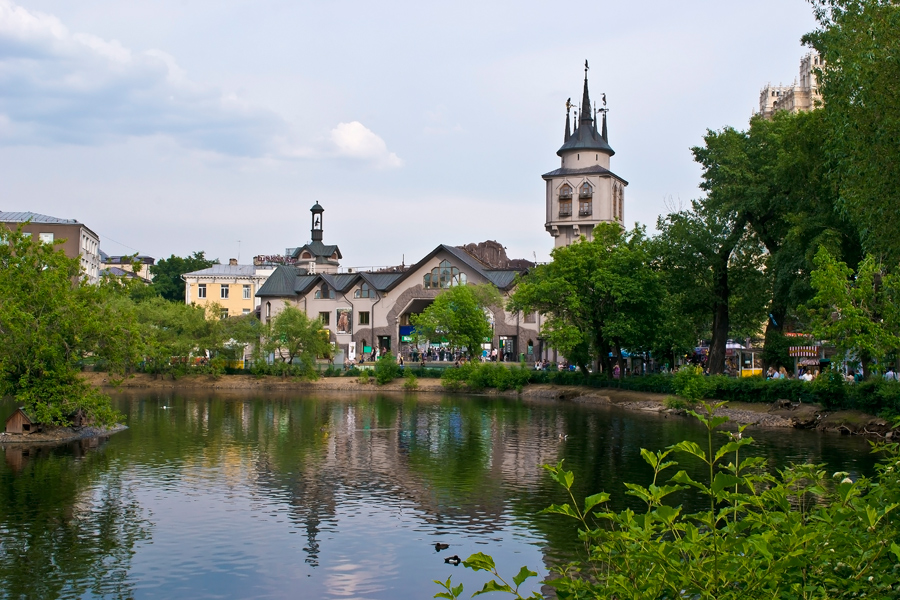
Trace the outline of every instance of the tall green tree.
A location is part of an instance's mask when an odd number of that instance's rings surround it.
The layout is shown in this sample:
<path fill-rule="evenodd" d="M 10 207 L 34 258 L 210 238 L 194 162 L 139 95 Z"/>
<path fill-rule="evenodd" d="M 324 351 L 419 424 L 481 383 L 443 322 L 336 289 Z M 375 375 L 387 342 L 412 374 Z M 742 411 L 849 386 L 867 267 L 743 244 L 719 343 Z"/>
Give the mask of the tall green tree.
<path fill-rule="evenodd" d="M 710 345 L 708 364 L 710 374 L 724 373 L 727 339 L 732 338 L 742 339 L 758 332 L 765 320 L 765 307 L 769 297 L 767 282 L 763 269 L 763 254 L 760 242 L 749 230 L 745 214 L 738 210 L 724 210 L 708 201 L 693 201 L 691 210 L 682 210 L 660 218 L 657 226 L 660 231 L 656 244 L 660 267 L 665 275 L 668 297 L 681 305 L 668 313 L 682 325 L 694 328 L 695 340 L 709 335 Z"/>
<path fill-rule="evenodd" d="M 493 286 L 486 284 L 481 286 L 459 285 L 443 290 L 421 314 L 411 316 L 410 323 L 416 327 L 416 335 L 420 338 L 436 341 L 447 341 L 452 348 L 465 348 L 470 356 L 480 356 L 480 349 L 485 340 L 492 338 L 492 329 L 485 310 L 501 305 L 499 294 Z"/>
<path fill-rule="evenodd" d="M 824 116 L 829 132 L 825 149 L 835 166 L 835 182 L 838 187 L 840 207 L 846 217 L 856 225 L 868 252 L 893 264 L 900 262 L 900 218 L 897 207 L 900 203 L 900 101 L 900 8 L 895 0 L 812 0 L 819 28 L 805 37 L 804 41 L 812 45 L 825 60 L 818 80 L 824 100 Z"/>
<path fill-rule="evenodd" d="M 218 259 L 206 259 L 204 251 L 197 251 L 186 257 L 179 257 L 172 255 L 167 259 L 160 259 L 156 264 L 151 266 L 152 282 L 150 289 L 156 294 L 172 302 L 184 302 L 185 294 L 185 283 L 182 278 L 184 274 L 208 268 L 218 263 Z"/>
<path fill-rule="evenodd" d="M 305 312 L 289 304 L 270 321 L 264 347 L 267 352 L 273 352 L 285 363 L 299 365 L 308 376 L 315 376 L 316 359 L 320 356 L 330 356 L 333 351 L 333 346 L 325 335 L 326 331 L 322 322 L 318 319 L 310 319 Z"/>
<path fill-rule="evenodd" d="M 106 397 L 85 383 L 79 376 L 78 362 L 89 354 L 104 352 L 110 356 L 128 353 L 134 342 L 121 328 L 107 290 L 101 287 L 87 284 L 82 278 L 79 258 L 69 258 L 54 244 L 47 244 L 23 234 L 21 228 L 12 231 L 0 226 L 0 320 L 0 395 L 12 395 L 39 423 L 66 424 L 71 414 L 80 409 L 97 423 L 112 424 L 118 417 Z"/>
<path fill-rule="evenodd" d="M 815 258 L 816 268 L 812 273 L 812 284 L 815 294 L 809 304 L 809 314 L 816 336 L 834 344 L 841 354 L 848 353 L 858 359 L 867 377 L 872 361 L 882 361 L 900 347 L 900 277 L 886 272 L 882 264 L 870 255 L 863 260 L 856 271 L 833 257 L 823 246 Z"/>
<path fill-rule="evenodd" d="M 663 301 L 664 293 L 658 272 L 654 269 L 651 248 L 643 230 L 638 228 L 626 233 L 618 224 L 599 224 L 593 231 L 593 239 L 554 249 L 551 262 L 538 266 L 520 278 L 508 304 L 510 310 L 538 311 L 546 315 L 543 332 L 551 346 L 559 350 L 585 373 L 592 364 L 597 371 L 611 372 L 610 352 L 621 358 L 623 349 L 636 352 L 650 349 L 659 326 L 661 313 L 657 309 Z"/>

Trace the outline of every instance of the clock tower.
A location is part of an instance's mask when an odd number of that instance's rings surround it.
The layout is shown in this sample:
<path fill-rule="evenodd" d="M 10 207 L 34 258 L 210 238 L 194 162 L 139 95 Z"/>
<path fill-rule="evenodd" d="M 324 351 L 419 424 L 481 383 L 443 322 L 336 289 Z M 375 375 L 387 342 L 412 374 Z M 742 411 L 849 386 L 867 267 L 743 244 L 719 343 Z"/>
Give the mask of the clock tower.
<path fill-rule="evenodd" d="M 606 95 L 602 94 L 602 106 L 599 110 L 591 105 L 588 86 L 588 64 L 586 60 L 582 101 L 575 114 L 575 129 L 570 128 L 570 114 L 574 106 L 570 101 L 566 101 L 566 116 L 564 142 L 556 153 L 561 159 L 561 167 L 542 176 L 546 183 L 546 212 L 545 229 L 554 237 L 554 247 L 567 246 L 583 237 L 591 241 L 594 227 L 601 222 L 624 223 L 624 188 L 629 183 L 610 170 L 610 159 L 615 153 L 608 143 Z"/>

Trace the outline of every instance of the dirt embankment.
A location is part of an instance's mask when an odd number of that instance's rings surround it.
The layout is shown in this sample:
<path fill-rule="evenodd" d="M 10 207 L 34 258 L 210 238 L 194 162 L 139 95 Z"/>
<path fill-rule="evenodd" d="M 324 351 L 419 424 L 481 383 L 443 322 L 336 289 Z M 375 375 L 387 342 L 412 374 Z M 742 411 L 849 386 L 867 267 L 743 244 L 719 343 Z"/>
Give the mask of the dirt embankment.
<path fill-rule="evenodd" d="M 0 433 L 0 444 L 19 444 L 38 445 L 47 444 L 51 445 L 80 439 L 105 437 L 127 429 L 125 425 L 120 424 L 110 427 L 82 427 L 78 428 L 64 427 L 45 427 L 41 430 L 25 434 L 9 433 L 4 432 Z"/>
<path fill-rule="evenodd" d="M 257 378 L 249 375 L 206 376 L 187 376 L 176 379 L 138 374 L 123 380 L 115 379 L 104 373 L 85 373 L 86 379 L 95 386 L 108 389 L 252 391 L 347 391 L 356 392 L 375 391 L 408 393 L 401 378 L 383 386 L 377 386 L 373 383 L 363 384 L 353 377 L 320 378 L 316 382 L 274 377 Z M 856 411 L 827 411 L 814 404 L 792 404 L 784 400 L 776 405 L 732 402 L 720 409 L 720 414 L 728 416 L 732 424 L 767 427 L 804 428 L 839 432 L 843 434 L 864 434 L 879 438 L 900 439 L 900 433 L 891 430 L 891 424 L 883 419 Z M 596 390 L 585 388 L 538 384 L 527 386 L 521 394 L 522 398 L 593 403 L 613 405 L 623 408 L 648 412 L 684 414 L 684 410 L 667 408 L 665 394 L 612 389 Z M 415 393 L 449 393 L 441 384 L 439 379 L 420 378 Z M 490 391 L 489 395 L 518 396 L 517 392 L 510 390 L 505 392 Z"/>

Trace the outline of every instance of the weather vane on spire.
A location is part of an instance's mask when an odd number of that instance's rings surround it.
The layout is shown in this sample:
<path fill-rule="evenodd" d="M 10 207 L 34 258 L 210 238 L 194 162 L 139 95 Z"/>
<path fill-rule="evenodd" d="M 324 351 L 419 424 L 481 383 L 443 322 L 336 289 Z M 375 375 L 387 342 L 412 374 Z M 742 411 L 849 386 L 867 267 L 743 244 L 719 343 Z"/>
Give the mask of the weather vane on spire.
<path fill-rule="evenodd" d="M 585 76 L 587 76 L 587 73 L 589 69 L 588 61 L 586 58 L 585 63 Z"/>

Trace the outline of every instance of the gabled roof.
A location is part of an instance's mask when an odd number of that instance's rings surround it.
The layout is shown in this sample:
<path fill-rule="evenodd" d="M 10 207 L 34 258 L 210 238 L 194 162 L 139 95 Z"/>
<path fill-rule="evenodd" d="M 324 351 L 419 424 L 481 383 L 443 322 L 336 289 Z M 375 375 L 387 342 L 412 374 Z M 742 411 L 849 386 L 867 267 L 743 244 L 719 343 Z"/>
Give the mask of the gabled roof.
<path fill-rule="evenodd" d="M 329 258 L 329 260 L 336 251 L 338 259 L 343 259 L 342 255 L 337 245 L 327 245 L 317 239 L 298 248 L 294 248 L 291 254 L 293 258 L 299 257 L 303 250 L 308 250 L 316 258 L 320 257 Z"/>
<path fill-rule="evenodd" d="M 521 273 L 521 271 L 515 270 L 494 270 L 492 271 L 487 271 L 486 274 L 488 280 L 500 289 L 506 289 L 513 284 L 517 275 Z"/>
<path fill-rule="evenodd" d="M 13 418 L 16 414 L 20 413 L 27 419 L 29 423 L 35 423 L 34 419 L 29 415 L 25 412 L 24 407 L 19 407 L 15 410 L 7 417 L 6 422 Z"/>
<path fill-rule="evenodd" d="M 415 272 L 422 266 L 443 250 L 452 255 L 462 263 L 470 267 L 477 273 L 501 289 L 507 289 L 514 278 L 498 275 L 493 276 L 499 281 L 504 283 L 508 278 L 509 282 L 504 285 L 500 285 L 493 280 L 491 273 L 505 273 L 506 271 L 491 271 L 488 266 L 461 248 L 454 246 L 450 246 L 441 244 L 415 264 L 388 286 L 388 290 L 395 288 L 404 280 Z M 514 274 L 519 271 L 508 271 Z"/>
<path fill-rule="evenodd" d="M 33 223 L 58 224 L 80 224 L 76 219 L 63 219 L 32 212 L 6 212 L 0 211 L 0 222 L 23 222 L 30 221 Z"/>
<path fill-rule="evenodd" d="M 338 292 L 347 293 L 362 280 L 380 292 L 389 291 L 397 287 L 406 279 L 443 250 L 502 290 L 508 289 L 515 282 L 515 276 L 524 271 L 513 269 L 493 270 L 460 247 L 441 244 L 405 272 L 381 273 L 363 272 L 339 274 L 328 274 L 324 273 L 309 275 L 300 273 L 295 266 L 278 266 L 256 293 L 256 297 L 283 297 L 306 293 L 317 286 L 319 282 L 323 282 Z"/>
<path fill-rule="evenodd" d="M 256 294 L 257 297 L 281 297 L 296 294 L 295 289 L 297 277 L 297 271 L 295 267 L 282 265 L 277 267 L 258 290 Z"/>

